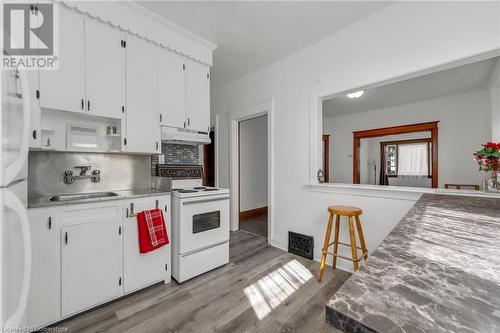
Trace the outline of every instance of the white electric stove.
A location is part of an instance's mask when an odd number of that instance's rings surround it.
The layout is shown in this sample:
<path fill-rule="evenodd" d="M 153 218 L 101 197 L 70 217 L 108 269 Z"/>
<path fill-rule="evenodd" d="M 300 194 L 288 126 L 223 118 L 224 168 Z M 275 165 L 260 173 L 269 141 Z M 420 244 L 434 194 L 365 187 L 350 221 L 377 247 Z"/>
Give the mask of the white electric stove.
<path fill-rule="evenodd" d="M 229 263 L 229 190 L 202 186 L 202 180 L 203 170 L 202 166 L 184 165 L 157 165 L 157 176 L 169 178 L 172 195 L 172 275 L 175 280 L 180 283 L 225 264 Z"/>

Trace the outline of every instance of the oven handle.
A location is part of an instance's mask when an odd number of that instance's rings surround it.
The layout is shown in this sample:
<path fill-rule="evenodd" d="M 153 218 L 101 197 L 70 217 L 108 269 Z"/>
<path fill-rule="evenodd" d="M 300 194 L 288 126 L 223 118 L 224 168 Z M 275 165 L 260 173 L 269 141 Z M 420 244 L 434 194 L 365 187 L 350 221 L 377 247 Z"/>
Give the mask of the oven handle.
<path fill-rule="evenodd" d="M 203 200 L 189 201 L 187 201 L 183 202 L 183 205 L 197 204 L 202 203 L 217 201 L 225 200 L 229 200 L 229 197 L 219 197 L 221 198 L 216 198 Z"/>

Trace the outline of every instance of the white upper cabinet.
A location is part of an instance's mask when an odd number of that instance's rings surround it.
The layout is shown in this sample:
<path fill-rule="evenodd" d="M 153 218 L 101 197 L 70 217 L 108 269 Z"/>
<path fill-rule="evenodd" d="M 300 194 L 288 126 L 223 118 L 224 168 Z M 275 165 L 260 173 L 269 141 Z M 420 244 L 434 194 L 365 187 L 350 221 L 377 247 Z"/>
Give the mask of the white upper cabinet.
<path fill-rule="evenodd" d="M 158 124 L 159 115 L 158 110 L 158 55 L 156 46 L 153 44 L 135 36 L 128 36 L 126 43 L 126 129 L 127 136 L 125 148 L 127 152 L 142 153 L 158 153 L 161 151 L 160 146 L 160 128 Z"/>
<path fill-rule="evenodd" d="M 40 70 L 40 107 L 67 111 L 84 112 L 85 94 L 85 70 L 84 29 L 84 16 L 73 10 L 68 9 L 60 5 L 59 20 L 59 45 L 58 66 L 58 70 Z"/>
<path fill-rule="evenodd" d="M 165 49 L 159 49 L 159 68 L 158 72 L 159 76 L 158 80 L 160 124 L 166 126 L 179 128 L 183 128 L 186 121 L 186 99 L 185 64 L 185 59 Z"/>
<path fill-rule="evenodd" d="M 122 109 L 125 103 L 125 49 L 122 44 L 122 40 L 124 40 L 124 34 L 119 30 L 109 25 L 94 19 L 85 19 L 85 44 L 86 78 L 85 82 L 86 94 L 86 102 L 85 109 L 89 114 L 113 118 L 121 118 L 123 114 Z"/>
<path fill-rule="evenodd" d="M 210 119 L 210 81 L 209 66 L 188 59 L 144 39 L 124 32 L 116 27 L 60 5 L 59 24 L 59 51 L 58 70 L 39 70 L 38 77 L 39 87 L 38 104 L 40 111 L 33 118 L 31 147 L 51 149 L 64 149 L 68 144 L 65 131 L 53 129 L 60 124 L 74 119 L 70 113 L 63 114 L 44 110 L 46 109 L 75 112 L 89 116 L 105 117 L 110 119 L 92 119 L 104 127 L 114 125 L 109 121 L 121 120 L 121 127 L 118 134 L 114 136 L 99 135 L 106 140 L 118 140 L 121 135 L 121 145 L 116 141 L 108 151 L 120 151 L 132 153 L 156 154 L 161 152 L 161 126 L 165 126 L 207 133 L 209 129 Z M 54 145 L 53 140 L 57 140 L 60 144 Z M 56 115 L 50 119 L 49 113 Z"/>
<path fill-rule="evenodd" d="M 190 129 L 202 132 L 209 132 L 210 118 L 210 80 L 209 67 L 193 61 L 189 61 L 186 65 L 186 102 L 187 128 Z"/>

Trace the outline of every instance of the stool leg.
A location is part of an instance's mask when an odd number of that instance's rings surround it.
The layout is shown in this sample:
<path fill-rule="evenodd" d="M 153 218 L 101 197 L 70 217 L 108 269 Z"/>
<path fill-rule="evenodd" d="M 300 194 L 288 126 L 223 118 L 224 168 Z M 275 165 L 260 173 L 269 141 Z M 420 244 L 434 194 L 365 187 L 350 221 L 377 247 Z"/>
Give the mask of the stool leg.
<path fill-rule="evenodd" d="M 352 216 L 349 216 L 348 221 L 349 219 L 350 244 L 351 242 L 351 247 L 353 262 L 353 267 L 354 271 L 358 271 L 357 250 L 356 243 L 355 234 Z"/>
<path fill-rule="evenodd" d="M 338 243 L 339 238 L 340 220 L 340 216 L 338 215 L 336 215 L 335 229 L 334 236 L 334 253 L 335 255 L 333 257 L 333 268 L 335 269 L 336 267 L 337 259 Z"/>
<path fill-rule="evenodd" d="M 366 245 L 365 242 L 364 236 L 361 223 L 358 215 L 354 218 L 356 219 L 356 223 L 358 234 L 360 241 L 362 250 L 364 254 L 364 256 L 363 256 L 365 260 L 368 258 Z"/>
<path fill-rule="evenodd" d="M 330 214 L 329 217 L 326 233 L 325 232 L 324 246 L 322 252 L 322 256 L 318 278 L 318 282 L 321 282 L 322 280 L 323 275 L 326 263 L 328 248 L 330 242 L 331 232 L 333 221 L 333 214 Z"/>

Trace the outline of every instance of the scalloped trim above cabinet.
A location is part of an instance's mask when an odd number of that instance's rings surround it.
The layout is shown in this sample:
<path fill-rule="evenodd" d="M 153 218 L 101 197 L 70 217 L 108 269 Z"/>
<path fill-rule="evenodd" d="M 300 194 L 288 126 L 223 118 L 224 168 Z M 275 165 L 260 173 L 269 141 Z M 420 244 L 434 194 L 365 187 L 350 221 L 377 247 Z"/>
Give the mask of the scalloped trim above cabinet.
<path fill-rule="evenodd" d="M 65 5 L 66 7 L 75 9 L 79 12 L 106 23 L 151 42 L 190 59 L 204 64 L 210 66 L 213 64 L 213 52 L 218 46 L 180 27 L 175 24 L 132 1 L 117 2 L 81 1 L 69 1 L 53 0 Z"/>

